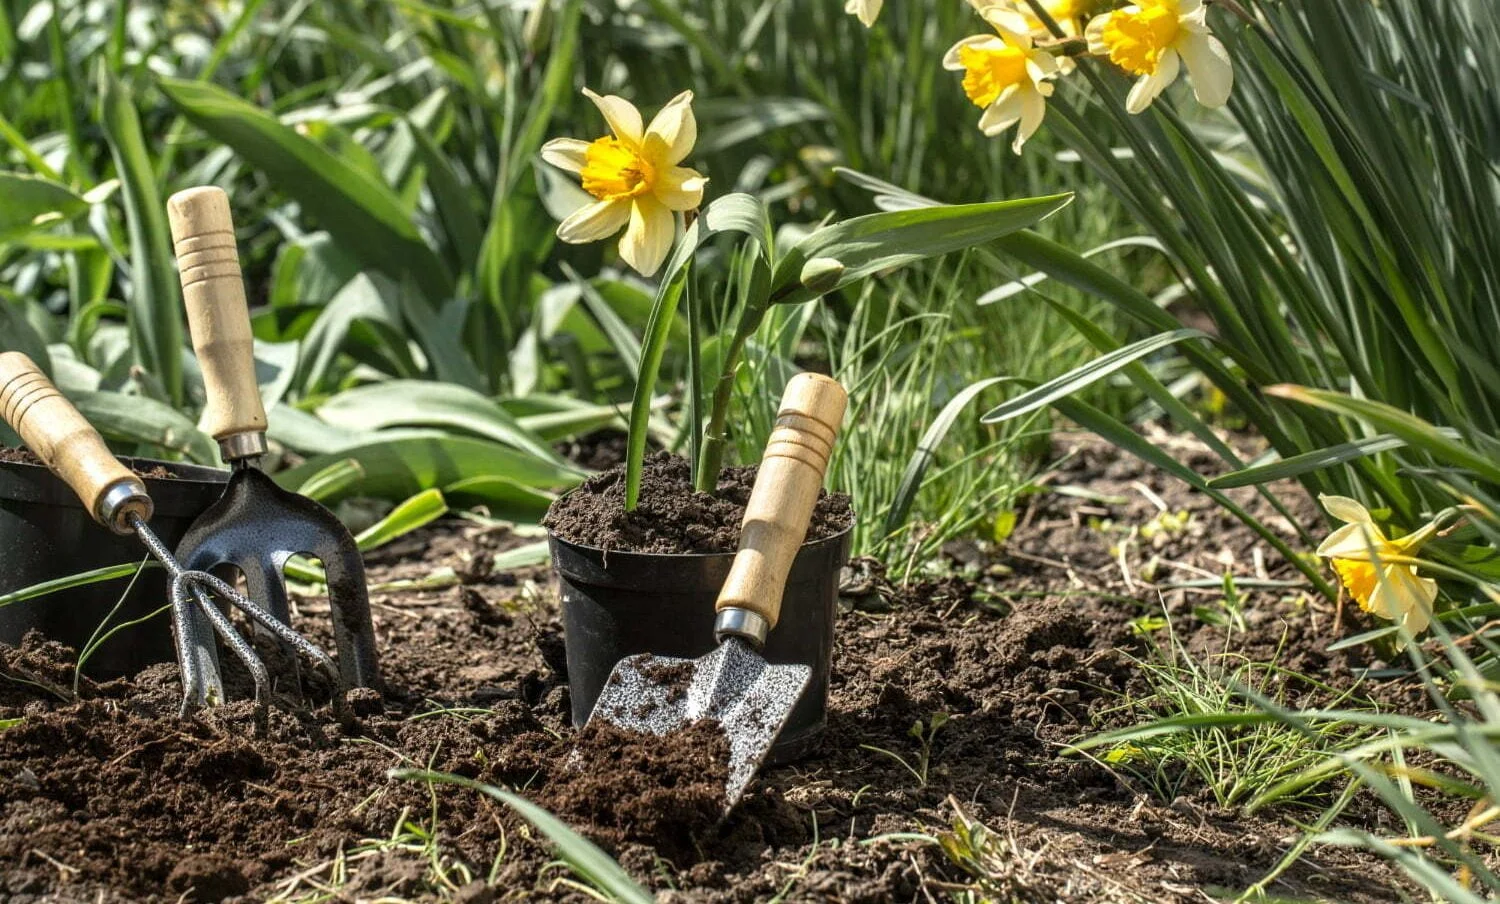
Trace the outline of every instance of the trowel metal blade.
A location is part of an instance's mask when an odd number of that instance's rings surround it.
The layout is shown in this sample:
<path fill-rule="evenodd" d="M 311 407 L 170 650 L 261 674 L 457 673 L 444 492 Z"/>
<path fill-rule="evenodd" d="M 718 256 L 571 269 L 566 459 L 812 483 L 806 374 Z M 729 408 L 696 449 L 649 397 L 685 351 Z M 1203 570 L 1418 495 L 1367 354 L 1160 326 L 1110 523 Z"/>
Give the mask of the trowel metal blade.
<path fill-rule="evenodd" d="M 758 769 L 810 679 L 810 668 L 804 665 L 772 665 L 740 639 L 730 638 L 709 654 L 694 660 L 644 654 L 625 658 L 616 665 L 595 704 L 589 720 L 602 719 L 633 731 L 663 735 L 705 718 L 719 721 L 730 745 L 729 775 L 726 784 L 727 808 L 735 804 Z"/>

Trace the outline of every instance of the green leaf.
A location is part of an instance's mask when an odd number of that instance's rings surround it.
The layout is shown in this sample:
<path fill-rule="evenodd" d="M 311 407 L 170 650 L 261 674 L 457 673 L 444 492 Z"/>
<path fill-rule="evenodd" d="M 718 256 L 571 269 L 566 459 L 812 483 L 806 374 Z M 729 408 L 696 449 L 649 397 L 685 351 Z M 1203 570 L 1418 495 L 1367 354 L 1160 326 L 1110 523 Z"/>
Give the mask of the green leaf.
<path fill-rule="evenodd" d="M 1309 472 L 1338 465 L 1352 460 L 1407 446 L 1405 441 L 1391 434 L 1382 434 L 1303 453 L 1283 459 L 1234 471 L 1208 481 L 1209 486 L 1216 489 L 1241 487 L 1296 477 Z"/>
<path fill-rule="evenodd" d="M 0 198 L 5 198 L 5 203 L 0 205 L 0 243 L 17 240 L 32 231 L 45 229 L 71 220 L 88 211 L 89 203 L 62 184 L 41 177 L 9 172 L 0 172 Z"/>
<path fill-rule="evenodd" d="M 1445 464 L 1472 470 L 1486 481 L 1500 484 L 1500 466 L 1492 459 L 1481 454 L 1436 426 L 1411 414 L 1381 402 L 1355 398 L 1343 393 L 1282 384 L 1266 388 L 1266 393 L 1363 421 L 1406 442 L 1408 446 L 1424 451 Z"/>
<path fill-rule="evenodd" d="M 117 441 L 148 444 L 168 451 L 174 456 L 186 456 L 190 461 L 211 466 L 218 462 L 216 443 L 198 429 L 196 424 L 174 408 L 150 398 L 107 391 L 71 392 L 69 398 L 85 418 L 106 438 Z"/>
<path fill-rule="evenodd" d="M 557 856 L 579 876 L 611 900 L 631 904 L 652 904 L 654 897 L 630 878 L 620 865 L 599 848 L 547 811 L 518 794 L 470 779 L 445 773 L 410 769 L 397 769 L 390 772 L 392 778 L 424 782 L 451 784 L 484 794 L 508 806 L 528 821 L 554 844 Z"/>
<path fill-rule="evenodd" d="M 341 459 L 330 464 L 307 479 L 298 490 L 300 494 L 316 501 L 321 501 L 352 487 L 364 476 L 364 471 L 355 459 Z"/>
<path fill-rule="evenodd" d="M 443 494 L 439 489 L 431 489 L 422 492 L 400 503 L 385 517 L 356 536 L 355 542 L 361 552 L 370 552 L 422 527 L 447 513 L 449 509 Z"/>
<path fill-rule="evenodd" d="M 796 245 L 776 266 L 771 284 L 771 298 L 778 303 L 799 303 L 821 295 L 802 284 L 804 267 L 817 258 L 837 263 L 843 267 L 835 282 L 823 292 L 858 281 L 877 272 L 900 267 L 918 260 L 982 245 L 1037 223 L 1072 201 L 1071 193 L 1043 197 L 961 205 L 944 205 L 870 214 L 819 228 Z"/>
<path fill-rule="evenodd" d="M 964 409 L 984 390 L 1008 380 L 1002 376 L 976 381 L 957 393 L 943 408 L 924 433 L 908 462 L 886 518 L 884 530 L 888 536 L 903 525 L 921 487 L 925 475 L 945 437 Z"/>
<path fill-rule="evenodd" d="M 47 581 L 5 593 L 0 595 L 0 609 L 13 604 L 58 592 L 98 583 L 132 577 L 143 567 L 160 567 L 157 562 L 151 561 L 142 566 L 141 562 L 132 562 L 102 567 Z"/>
<path fill-rule="evenodd" d="M 428 489 L 445 487 L 472 477 L 501 476 L 535 489 L 562 489 L 579 483 L 584 474 L 569 467 L 550 464 L 529 454 L 490 441 L 430 433 L 407 433 L 395 438 L 382 438 L 378 433 L 371 442 L 313 458 L 298 466 L 274 475 L 280 485 L 294 490 L 334 462 L 345 458 L 355 460 L 366 474 L 362 480 L 326 498 L 333 502 L 354 494 L 399 501 Z"/>
<path fill-rule="evenodd" d="M 553 464 L 564 466 L 564 462 L 545 441 L 530 432 L 493 400 L 471 389 L 452 384 L 407 380 L 396 380 L 357 387 L 331 397 L 317 409 L 318 415 L 328 423 L 353 430 L 372 430 L 401 425 L 443 427 L 467 431 L 526 452 Z"/>
<path fill-rule="evenodd" d="M 443 492 L 454 505 L 465 507 L 484 506 L 492 517 L 520 523 L 539 523 L 557 495 L 523 485 L 506 477 L 491 475 L 460 480 L 445 487 Z"/>
<path fill-rule="evenodd" d="M 625 507 L 627 511 L 635 508 L 638 499 L 653 397 L 657 378 L 676 317 L 677 307 L 684 290 L 691 261 L 698 247 L 716 235 L 727 232 L 741 233 L 756 243 L 763 258 L 770 256 L 774 243 L 768 214 L 762 202 L 750 195 L 735 193 L 717 199 L 706 207 L 679 241 L 667 263 L 644 334 L 629 420 L 629 432 L 627 445 Z"/>
<path fill-rule="evenodd" d="M 292 198 L 367 269 L 379 270 L 398 281 L 408 276 L 434 304 L 453 295 L 453 277 L 436 253 L 424 241 L 393 190 L 355 164 L 337 156 L 278 121 L 275 117 L 213 85 L 166 78 L 159 81 L 164 94 L 188 119 L 213 138 L 233 148 L 244 160 L 262 172 L 270 183 Z"/>
<path fill-rule="evenodd" d="M 987 412 L 981 419 L 983 423 L 996 423 L 1015 418 L 1050 404 L 1059 399 L 1070 396 L 1092 384 L 1161 349 L 1187 339 L 1197 338 L 1211 339 L 1207 334 L 1195 329 L 1180 329 L 1144 339 L 1093 360 Z"/>
<path fill-rule="evenodd" d="M 132 347 L 135 361 L 158 379 L 172 405 L 181 405 L 184 399 L 182 305 L 164 206 L 133 98 L 128 88 L 111 74 L 101 61 L 99 117 L 123 190 L 131 259 L 129 321 Z"/>

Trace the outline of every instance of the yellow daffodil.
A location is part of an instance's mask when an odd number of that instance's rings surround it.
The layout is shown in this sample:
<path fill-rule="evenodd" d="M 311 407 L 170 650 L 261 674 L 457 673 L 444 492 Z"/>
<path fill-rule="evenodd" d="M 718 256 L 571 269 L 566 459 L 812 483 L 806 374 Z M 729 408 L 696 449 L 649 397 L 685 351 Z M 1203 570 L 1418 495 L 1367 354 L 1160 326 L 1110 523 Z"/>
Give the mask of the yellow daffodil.
<path fill-rule="evenodd" d="M 1318 555 L 1329 559 L 1344 586 L 1363 610 L 1403 625 L 1412 637 L 1428 628 L 1437 591 L 1436 581 L 1418 576 L 1415 565 L 1400 560 L 1412 557 L 1439 527 L 1435 521 L 1408 536 L 1388 539 L 1365 507 L 1349 497 L 1322 495 L 1319 501 L 1332 516 L 1346 523 L 1327 537 L 1317 550 Z"/>
<path fill-rule="evenodd" d="M 982 10 L 982 14 L 997 34 L 970 36 L 960 41 L 949 50 L 943 62 L 945 69 L 964 72 L 963 87 L 968 99 L 984 110 L 979 122 L 980 129 L 988 136 L 998 135 L 1013 126 L 1019 125 L 1012 147 L 1019 154 L 1025 142 L 1039 127 L 1046 113 L 1045 101 L 1054 91 L 1050 81 L 1060 73 L 1057 61 L 1051 54 L 1035 48 L 1024 19 L 1013 10 L 1000 6 L 991 6 Z"/>
<path fill-rule="evenodd" d="M 561 221 L 556 233 L 562 241 L 576 244 L 603 240 L 625 228 L 618 250 L 623 260 L 644 276 L 653 276 L 668 255 L 676 235 L 675 211 L 687 211 L 699 207 L 707 179 L 695 170 L 678 165 L 691 152 L 697 137 L 696 121 L 691 108 L 692 94 L 689 90 L 672 99 L 644 129 L 641 114 L 633 104 L 617 96 L 601 96 L 585 88 L 584 94 L 600 109 L 612 133 L 591 142 L 566 138 L 550 140 L 540 149 L 544 161 L 580 176 L 583 190 L 597 199 Z"/>
<path fill-rule="evenodd" d="M 1096 0 L 1041 0 L 1040 5 L 1067 36 L 1075 36 L 1082 33 L 1082 23 L 1097 4 Z M 1037 38 L 1048 39 L 1055 37 L 1027 0 L 969 0 L 970 5 L 982 14 L 988 9 L 995 7 L 1008 8 L 1022 16 L 1030 33 Z"/>
<path fill-rule="evenodd" d="M 882 9 L 884 0 L 847 0 L 845 7 L 845 12 L 856 16 L 865 27 L 869 27 L 873 25 Z"/>
<path fill-rule="evenodd" d="M 1105 57 L 1138 78 L 1127 98 L 1127 109 L 1132 114 L 1144 111 L 1177 76 L 1182 65 L 1186 65 L 1197 101 L 1206 106 L 1219 107 L 1227 102 L 1233 83 L 1233 70 L 1226 49 L 1210 32 L 1206 20 L 1207 7 L 1202 0 L 1143 0 L 1091 20 L 1086 29 L 1090 52 Z"/>

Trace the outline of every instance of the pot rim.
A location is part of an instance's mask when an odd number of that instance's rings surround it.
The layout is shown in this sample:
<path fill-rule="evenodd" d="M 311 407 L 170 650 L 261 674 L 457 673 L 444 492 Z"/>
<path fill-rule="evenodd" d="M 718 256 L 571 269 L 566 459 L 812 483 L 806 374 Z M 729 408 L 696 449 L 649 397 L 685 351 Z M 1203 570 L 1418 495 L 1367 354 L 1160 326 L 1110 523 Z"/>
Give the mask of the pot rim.
<path fill-rule="evenodd" d="M 158 465 L 177 472 L 177 477 L 148 477 L 136 474 L 148 487 L 179 485 L 223 485 L 232 473 L 228 470 L 185 462 L 174 462 L 143 457 L 119 455 L 114 457 L 134 472 L 138 468 L 149 468 Z M 46 465 L 34 462 L 0 461 L 0 469 L 8 470 L 52 472 Z"/>

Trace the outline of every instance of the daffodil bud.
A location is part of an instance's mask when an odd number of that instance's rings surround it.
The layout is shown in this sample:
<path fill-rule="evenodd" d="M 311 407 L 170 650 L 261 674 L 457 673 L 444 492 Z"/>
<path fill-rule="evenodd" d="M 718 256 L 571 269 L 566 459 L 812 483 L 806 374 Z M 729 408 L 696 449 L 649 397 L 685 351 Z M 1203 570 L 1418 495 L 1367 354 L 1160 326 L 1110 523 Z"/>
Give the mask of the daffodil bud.
<path fill-rule="evenodd" d="M 837 288 L 846 268 L 841 262 L 834 258 L 818 257 L 808 261 L 801 270 L 800 281 L 808 291 L 820 296 Z"/>

